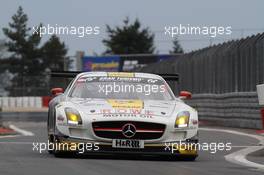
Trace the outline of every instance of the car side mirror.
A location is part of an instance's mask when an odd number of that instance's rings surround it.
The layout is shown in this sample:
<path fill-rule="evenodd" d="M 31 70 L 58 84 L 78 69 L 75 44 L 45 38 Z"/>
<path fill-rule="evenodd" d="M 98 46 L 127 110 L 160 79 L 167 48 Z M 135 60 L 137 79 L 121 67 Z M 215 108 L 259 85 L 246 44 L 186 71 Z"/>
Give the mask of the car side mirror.
<path fill-rule="evenodd" d="M 52 88 L 51 91 L 52 96 L 54 97 L 63 93 L 64 92 L 63 88 Z"/>
<path fill-rule="evenodd" d="M 191 99 L 192 95 L 189 91 L 180 91 L 180 93 L 179 98 L 182 99 Z"/>

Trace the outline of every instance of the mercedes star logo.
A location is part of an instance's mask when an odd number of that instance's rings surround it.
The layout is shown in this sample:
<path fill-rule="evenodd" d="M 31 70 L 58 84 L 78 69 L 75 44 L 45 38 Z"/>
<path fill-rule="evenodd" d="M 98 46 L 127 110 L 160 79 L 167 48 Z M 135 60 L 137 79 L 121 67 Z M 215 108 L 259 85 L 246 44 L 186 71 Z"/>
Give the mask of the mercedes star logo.
<path fill-rule="evenodd" d="M 129 138 L 133 137 L 136 133 L 136 129 L 135 125 L 131 124 L 132 123 L 129 123 L 125 124 L 122 128 L 122 133 L 125 137 Z"/>

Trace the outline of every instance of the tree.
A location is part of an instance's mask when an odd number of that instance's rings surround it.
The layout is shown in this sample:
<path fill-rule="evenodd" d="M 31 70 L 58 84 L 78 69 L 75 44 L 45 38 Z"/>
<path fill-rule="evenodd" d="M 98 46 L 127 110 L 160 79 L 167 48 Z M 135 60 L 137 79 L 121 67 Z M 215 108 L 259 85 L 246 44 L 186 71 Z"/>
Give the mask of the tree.
<path fill-rule="evenodd" d="M 4 40 L 0 40 L 0 60 L 3 59 L 4 59 L 8 56 L 6 56 L 7 52 L 7 48 L 6 48 Z M 0 71 L 1 73 L 1 69 Z"/>
<path fill-rule="evenodd" d="M 155 49 L 154 44 L 154 36 L 155 35 L 150 32 L 149 28 L 145 28 L 141 29 L 141 25 L 138 19 L 135 20 L 134 23 L 130 24 L 129 22 L 129 18 L 127 18 L 122 22 L 124 22 L 124 26 L 120 27 L 116 26 L 117 27 L 112 28 L 108 25 L 106 26 L 107 28 L 108 38 L 103 40 L 104 45 L 107 47 L 105 54 L 132 54 L 149 53 L 153 53 Z"/>
<path fill-rule="evenodd" d="M 6 46 L 11 54 L 9 58 L 1 62 L 6 63 L 2 65 L 7 69 L 14 75 L 11 86 L 9 87 L 10 95 L 46 95 L 43 93 L 47 93 L 47 88 L 49 83 L 46 74 L 48 70 L 64 70 L 64 64 L 65 60 L 69 65 L 70 63 L 68 57 L 66 57 L 67 51 L 64 43 L 60 41 L 58 37 L 54 35 L 41 47 L 40 45 L 41 39 L 39 32 L 30 33 L 31 29 L 27 25 L 28 17 L 23 11 L 22 7 L 19 7 L 16 14 L 12 16 L 12 21 L 9 25 L 9 28 L 3 28 L 3 33 L 7 36 L 8 40 L 6 43 Z M 23 89 L 17 93 L 15 88 Z M 38 30 L 43 26 L 40 23 Z"/>
<path fill-rule="evenodd" d="M 184 53 L 184 51 L 178 40 L 178 38 L 175 38 L 173 41 L 173 50 L 169 52 L 172 54 Z"/>
<path fill-rule="evenodd" d="M 17 72 L 22 73 L 22 72 L 26 74 L 34 70 L 39 72 L 40 64 L 40 50 L 38 47 L 40 43 L 41 39 L 39 35 L 35 33 L 30 35 L 30 31 L 31 29 L 27 27 L 27 23 L 28 19 L 27 15 L 24 13 L 22 7 L 20 6 L 17 11 L 17 13 L 13 16 L 12 17 L 13 22 L 8 24 L 10 28 L 3 28 L 3 30 L 4 34 L 8 37 L 9 41 L 6 42 L 7 50 L 13 54 L 9 58 L 20 60 L 22 64 L 18 65 L 14 71 Z"/>
<path fill-rule="evenodd" d="M 46 67 L 53 71 L 58 70 L 63 70 L 67 69 L 68 66 L 69 68 L 69 59 L 66 55 L 67 53 L 67 49 L 64 42 L 61 42 L 59 38 L 55 35 L 52 35 L 50 39 L 44 44 L 42 48 L 43 56 L 43 62 L 45 66 Z"/>
<path fill-rule="evenodd" d="M 61 42 L 59 38 L 55 35 L 52 35 L 50 39 L 44 44 L 42 48 L 43 56 L 43 64 L 44 64 L 46 68 L 45 72 L 55 71 L 68 70 L 69 67 L 71 63 L 72 62 L 68 59 L 70 58 L 66 56 L 67 52 L 67 49 L 64 42 Z M 64 80 L 59 82 L 55 80 L 57 79 L 51 79 L 49 75 L 47 75 L 46 78 L 46 82 L 50 82 L 48 86 L 52 87 L 61 86 L 63 87 Z M 47 92 L 48 93 L 49 89 Z"/>
<path fill-rule="evenodd" d="M 9 58 L 10 62 L 15 63 L 8 68 L 14 75 L 12 82 L 12 86 L 15 87 L 36 87 L 40 86 L 42 82 L 40 78 L 33 77 L 33 75 L 41 75 L 43 71 L 42 63 L 41 58 L 41 50 L 39 46 L 41 38 L 38 34 L 30 34 L 30 29 L 27 25 L 28 17 L 23 11 L 21 5 L 18 9 L 16 14 L 12 16 L 12 21 L 9 25 L 9 28 L 3 28 L 3 33 L 7 36 L 8 40 L 6 43 L 8 50 L 12 55 Z M 33 89 L 27 88 L 29 93 Z"/>

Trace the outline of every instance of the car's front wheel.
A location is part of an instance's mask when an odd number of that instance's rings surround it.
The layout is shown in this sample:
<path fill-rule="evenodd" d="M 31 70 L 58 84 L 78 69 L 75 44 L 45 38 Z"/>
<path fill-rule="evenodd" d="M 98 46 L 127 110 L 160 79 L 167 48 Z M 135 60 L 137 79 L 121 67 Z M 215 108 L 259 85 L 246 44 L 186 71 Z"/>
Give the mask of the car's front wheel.
<path fill-rule="evenodd" d="M 52 146 L 53 143 L 54 145 L 53 140 L 53 135 L 49 135 L 48 138 L 49 143 L 48 148 L 48 152 L 49 154 L 53 154 L 54 150 Z"/>
<path fill-rule="evenodd" d="M 187 156 L 182 159 L 185 161 L 195 161 L 197 157 L 198 156 Z"/>

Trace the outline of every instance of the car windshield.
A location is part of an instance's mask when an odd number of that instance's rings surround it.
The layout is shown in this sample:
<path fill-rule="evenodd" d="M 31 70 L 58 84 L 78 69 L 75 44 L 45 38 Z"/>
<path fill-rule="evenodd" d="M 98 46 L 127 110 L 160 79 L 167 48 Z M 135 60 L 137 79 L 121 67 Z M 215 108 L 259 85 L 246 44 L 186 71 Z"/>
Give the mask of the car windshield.
<path fill-rule="evenodd" d="M 112 99 L 130 99 L 151 100 L 173 100 L 174 97 L 170 89 L 164 80 L 149 78 L 124 77 L 123 77 L 80 77 L 75 83 L 69 95 L 70 97 L 81 98 L 89 98 Z"/>

